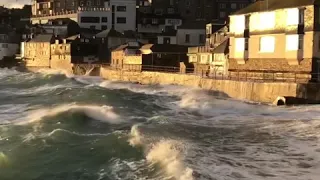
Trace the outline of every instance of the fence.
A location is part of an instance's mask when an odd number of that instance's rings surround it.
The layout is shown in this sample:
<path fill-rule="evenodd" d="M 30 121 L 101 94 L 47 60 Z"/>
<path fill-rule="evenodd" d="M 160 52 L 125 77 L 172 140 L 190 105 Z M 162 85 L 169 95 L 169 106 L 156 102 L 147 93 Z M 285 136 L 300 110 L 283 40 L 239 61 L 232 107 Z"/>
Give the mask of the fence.
<path fill-rule="evenodd" d="M 283 72 L 285 73 L 277 72 L 246 72 L 234 71 L 226 73 L 221 73 L 221 71 L 212 71 L 207 70 L 195 71 L 194 68 L 184 68 L 169 66 L 163 66 L 143 65 L 131 64 L 121 65 L 117 65 L 103 64 L 102 67 L 109 69 L 126 71 L 135 72 L 149 71 L 156 72 L 161 72 L 179 74 L 184 74 L 201 76 L 202 78 L 222 80 L 248 81 L 259 82 L 298 82 L 296 83 L 316 82 L 318 81 L 318 77 L 320 77 L 320 74 L 316 73 L 308 73 L 310 74 L 303 73 Z"/>

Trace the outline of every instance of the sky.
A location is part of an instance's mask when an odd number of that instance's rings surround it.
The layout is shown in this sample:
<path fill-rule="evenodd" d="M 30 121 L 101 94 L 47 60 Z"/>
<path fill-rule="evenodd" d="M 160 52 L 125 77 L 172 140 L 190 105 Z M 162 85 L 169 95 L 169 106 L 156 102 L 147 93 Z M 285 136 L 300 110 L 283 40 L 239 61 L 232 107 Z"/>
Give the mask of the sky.
<path fill-rule="evenodd" d="M 31 4 L 31 0 L 0 0 L 0 6 L 4 5 L 5 7 L 12 8 L 20 8 L 24 6 L 26 4 Z"/>

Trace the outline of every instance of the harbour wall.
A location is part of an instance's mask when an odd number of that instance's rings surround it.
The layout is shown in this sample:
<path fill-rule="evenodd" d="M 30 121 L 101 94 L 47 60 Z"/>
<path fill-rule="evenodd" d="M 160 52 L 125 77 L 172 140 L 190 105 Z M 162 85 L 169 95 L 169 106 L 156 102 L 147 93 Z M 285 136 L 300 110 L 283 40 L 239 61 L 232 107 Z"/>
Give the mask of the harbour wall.
<path fill-rule="evenodd" d="M 256 82 L 246 81 L 224 80 L 210 79 L 195 75 L 154 72 L 135 72 L 115 70 L 101 67 L 100 76 L 106 79 L 116 81 L 124 81 L 136 83 L 147 84 L 176 85 L 178 85 L 194 87 L 212 91 L 225 95 L 231 98 L 242 100 L 258 102 L 270 104 L 272 103 L 276 104 L 280 101 L 286 101 L 285 104 L 297 104 L 320 103 L 320 84 L 313 84 L 305 83 L 305 84 L 285 82 Z"/>

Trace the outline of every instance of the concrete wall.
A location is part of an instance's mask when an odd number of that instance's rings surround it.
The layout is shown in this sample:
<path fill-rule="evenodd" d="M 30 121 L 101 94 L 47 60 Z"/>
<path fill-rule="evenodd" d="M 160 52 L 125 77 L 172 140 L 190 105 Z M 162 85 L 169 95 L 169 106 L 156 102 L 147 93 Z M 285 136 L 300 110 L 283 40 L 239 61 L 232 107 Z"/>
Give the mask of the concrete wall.
<path fill-rule="evenodd" d="M 223 80 L 206 79 L 199 76 L 194 75 L 178 74 L 174 74 L 155 72 L 139 72 L 119 71 L 113 70 L 106 68 L 101 68 L 100 75 L 104 78 L 110 80 L 121 81 L 136 82 L 144 84 L 170 84 L 197 87 L 222 93 L 227 96 L 232 98 L 251 101 L 267 103 L 272 103 L 276 100 L 278 96 L 284 96 L 304 98 L 316 100 L 320 100 L 319 85 L 306 84 L 286 83 L 270 83 L 248 82 L 241 81 Z"/>

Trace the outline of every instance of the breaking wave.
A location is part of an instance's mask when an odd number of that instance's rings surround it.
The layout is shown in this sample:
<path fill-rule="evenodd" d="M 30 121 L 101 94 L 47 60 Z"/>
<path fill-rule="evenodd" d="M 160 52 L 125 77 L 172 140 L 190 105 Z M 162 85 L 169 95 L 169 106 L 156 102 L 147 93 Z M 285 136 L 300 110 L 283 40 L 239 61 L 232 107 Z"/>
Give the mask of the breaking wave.
<path fill-rule="evenodd" d="M 118 115 L 114 112 L 113 113 L 113 108 L 110 106 L 101 106 L 87 105 L 83 105 L 68 104 L 64 105 L 60 105 L 52 108 L 44 108 L 36 110 L 31 111 L 24 120 L 18 122 L 17 124 L 21 125 L 35 122 L 40 121 L 46 117 L 52 117 L 60 114 L 66 112 L 81 112 L 85 114 L 85 115 L 89 117 L 100 121 L 105 122 L 116 124 L 121 122 Z"/>
<path fill-rule="evenodd" d="M 49 69 L 43 68 L 45 69 L 39 69 L 37 72 L 44 75 L 64 75 L 69 78 L 73 78 L 74 76 L 73 74 L 68 72 L 68 71 L 60 69 Z"/>
<path fill-rule="evenodd" d="M 193 170 L 190 168 L 185 166 L 183 162 L 183 154 L 187 151 L 184 143 L 173 140 L 168 140 L 164 139 L 154 143 L 149 144 L 145 141 L 144 136 L 140 133 L 139 129 L 139 125 L 134 125 L 131 130 L 129 142 L 132 146 L 143 146 L 146 150 L 146 159 L 149 163 L 154 164 L 159 164 L 167 175 L 174 178 L 178 180 L 193 180 Z"/>

